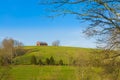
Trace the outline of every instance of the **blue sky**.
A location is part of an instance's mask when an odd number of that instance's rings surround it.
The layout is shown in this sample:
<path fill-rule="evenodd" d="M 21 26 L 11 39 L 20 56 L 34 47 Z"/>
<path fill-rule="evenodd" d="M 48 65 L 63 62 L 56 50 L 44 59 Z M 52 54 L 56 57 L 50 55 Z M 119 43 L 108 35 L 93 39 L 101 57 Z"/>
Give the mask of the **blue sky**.
<path fill-rule="evenodd" d="M 36 41 L 46 41 L 50 46 L 52 42 L 56 40 L 60 40 L 61 45 L 63 46 L 67 46 L 84 47 L 95 47 L 95 41 L 94 39 L 90 39 L 85 37 L 83 33 L 82 35 L 82 30 L 84 30 L 87 25 L 88 24 L 82 23 L 81 23 L 77 20 L 76 20 L 74 16 L 69 15 L 64 17 L 63 16 L 55 18 L 55 19 L 48 18 L 47 15 L 51 14 L 49 12 L 44 11 L 45 6 L 41 6 L 37 3 L 39 3 L 39 0 L 1 0 L 0 5 L 0 41 L 3 39 L 7 37 L 13 38 L 20 41 L 24 43 L 24 45 L 35 45 Z"/>

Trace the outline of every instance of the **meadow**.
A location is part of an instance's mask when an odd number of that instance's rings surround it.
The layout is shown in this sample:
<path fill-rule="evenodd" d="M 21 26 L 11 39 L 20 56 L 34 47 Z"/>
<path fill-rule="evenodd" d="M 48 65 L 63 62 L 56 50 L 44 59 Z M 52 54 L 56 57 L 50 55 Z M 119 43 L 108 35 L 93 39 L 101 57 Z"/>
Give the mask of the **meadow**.
<path fill-rule="evenodd" d="M 103 70 L 100 68 L 91 68 L 91 70 L 87 70 L 89 69 L 89 67 L 83 68 L 84 67 L 79 68 L 81 67 L 69 66 L 46 66 L 30 65 L 19 65 L 13 66 L 12 64 L 10 71 L 8 68 L 9 72 L 6 77 L 5 77 L 1 80 L 88 80 L 87 78 L 89 77 L 89 80 L 102 80 L 101 79 L 99 75 L 99 73 Z M 86 68 L 86 72 L 85 70 Z M 89 75 L 88 73 L 89 71 Z"/>
<path fill-rule="evenodd" d="M 23 55 L 18 56 L 13 59 L 13 64 L 5 67 L 0 67 L 0 77 L 4 77 L 2 78 L 0 78 L 2 80 L 118 80 L 120 79 L 119 74 L 120 76 L 120 73 L 116 74 L 117 70 L 119 70 L 119 68 L 117 67 L 111 67 L 111 65 L 107 63 L 108 65 L 103 66 L 99 66 L 101 63 L 100 59 L 99 61 L 100 55 L 93 54 L 91 58 L 90 57 L 93 52 L 95 49 L 86 48 L 68 47 L 61 46 L 57 47 L 53 46 L 25 46 L 24 48 L 26 51 L 27 52 Z M 46 63 L 46 59 L 51 57 L 52 56 L 55 61 L 55 64 L 53 65 L 48 64 L 40 65 L 39 63 L 37 64 L 31 64 L 32 55 L 33 57 L 34 55 L 38 63 L 40 58 L 42 61 L 42 62 Z M 59 60 L 62 60 L 64 64 L 65 65 L 60 65 L 58 64 Z M 90 61 L 93 59 L 93 62 Z M 99 51 L 98 49 L 97 51 Z"/>
<path fill-rule="evenodd" d="M 75 73 L 75 69 L 74 67 L 62 66 L 42 66 L 28 65 L 21 65 L 13 67 L 13 69 L 11 71 L 11 76 L 10 76 L 12 80 L 74 80 L 76 78 Z"/>
<path fill-rule="evenodd" d="M 37 60 L 37 62 L 40 58 L 44 63 L 46 59 L 46 58 L 50 58 L 52 56 L 55 60 L 56 64 L 57 62 L 58 64 L 59 60 L 63 60 L 64 64 L 71 64 L 75 61 L 77 61 L 77 59 L 81 59 L 86 60 L 88 59 L 89 55 L 92 51 L 94 49 L 87 48 L 83 48 L 71 47 L 67 47 L 59 46 L 61 47 L 47 46 L 25 46 L 27 47 L 23 47 L 27 50 L 28 50 L 25 55 L 19 56 L 13 59 L 13 61 L 17 64 L 24 64 L 26 65 L 31 64 L 30 60 L 32 56 L 35 56 Z"/>
<path fill-rule="evenodd" d="M 85 59 L 83 60 L 87 59 L 88 56 L 87 56 L 91 51 L 91 49 L 87 48 L 68 47 L 58 46 L 60 47 L 50 46 L 25 46 L 24 49 L 28 51 L 23 55 L 19 56 L 18 56 L 13 59 L 14 65 L 10 66 L 10 70 L 8 74 L 7 80 L 38 80 L 77 80 L 78 76 L 79 76 L 78 74 L 77 67 L 70 65 L 71 63 L 72 65 L 73 61 L 79 59 L 77 58 Z M 46 58 L 50 58 L 52 56 L 54 59 L 56 64 L 57 64 L 59 60 L 63 60 L 63 63 L 68 65 L 62 65 L 64 66 L 58 65 L 32 65 L 31 62 L 31 57 L 34 55 L 36 57 L 37 61 L 40 59 L 44 62 L 45 62 Z M 5 72 L 4 69 L 3 71 Z"/>

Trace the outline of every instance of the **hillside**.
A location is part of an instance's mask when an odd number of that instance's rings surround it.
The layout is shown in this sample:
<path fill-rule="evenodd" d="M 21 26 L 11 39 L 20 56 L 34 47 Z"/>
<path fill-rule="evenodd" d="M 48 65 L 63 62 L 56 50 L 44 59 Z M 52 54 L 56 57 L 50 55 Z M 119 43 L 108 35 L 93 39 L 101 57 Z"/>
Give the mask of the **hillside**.
<path fill-rule="evenodd" d="M 104 63 L 101 67 L 101 64 L 98 59 L 95 59 L 100 55 L 92 55 L 92 57 L 90 57 L 91 53 L 94 49 L 85 48 L 67 47 L 61 47 L 43 46 L 27 46 L 23 48 L 27 50 L 27 51 L 24 55 L 20 56 L 17 57 L 13 60 L 15 64 L 19 64 L 17 65 L 11 65 L 8 67 L 4 67 L 4 66 L 0 68 L 0 75 L 3 72 L 10 71 L 7 74 L 7 79 L 4 79 L 6 76 L 1 80 L 89 80 L 99 80 L 103 79 L 106 80 L 110 80 L 112 77 L 112 80 L 115 80 L 114 77 L 116 74 L 119 75 L 120 75 L 120 73 L 115 73 L 115 71 L 119 70 L 119 66 L 115 67 L 113 66 L 109 66 L 109 63 Z M 48 64 L 43 65 L 37 64 L 38 65 L 31 64 L 31 60 L 33 56 L 37 59 L 37 63 L 40 60 L 45 63 L 47 58 L 53 57 L 55 61 L 55 63 L 54 65 Z M 63 60 L 64 64 L 65 65 L 61 65 L 57 63 L 61 60 Z M 74 65 L 74 62 L 80 62 L 76 65 L 78 66 Z M 92 61 L 91 58 L 94 60 L 92 64 L 88 63 Z M 117 80 L 120 80 L 120 77 L 118 76 L 116 77 L 118 78 Z M 102 66 L 105 64 L 107 66 Z M 112 69 L 113 71 L 113 72 L 111 71 Z M 113 73 L 110 73 L 111 72 Z"/>
<path fill-rule="evenodd" d="M 59 60 L 64 60 L 62 61 L 66 64 L 72 64 L 72 62 L 73 62 L 79 58 L 80 59 L 84 59 L 84 60 L 88 59 L 88 57 L 89 53 L 93 50 L 89 48 L 85 48 L 71 47 L 67 47 L 59 46 L 61 47 L 46 46 L 25 46 L 27 47 L 23 47 L 27 50 L 28 50 L 26 54 L 21 56 L 16 57 L 13 61 L 17 64 L 30 64 L 31 58 L 33 55 L 37 58 L 37 62 L 40 58 L 44 63 L 46 59 L 46 58 L 50 58 L 52 56 L 55 60 L 57 64 Z"/>

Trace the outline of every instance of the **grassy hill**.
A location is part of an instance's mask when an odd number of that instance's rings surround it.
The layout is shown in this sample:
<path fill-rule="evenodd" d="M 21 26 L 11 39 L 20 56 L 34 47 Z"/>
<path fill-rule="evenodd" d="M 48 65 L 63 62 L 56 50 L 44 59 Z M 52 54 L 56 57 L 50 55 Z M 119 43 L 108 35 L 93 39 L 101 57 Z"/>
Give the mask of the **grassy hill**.
<path fill-rule="evenodd" d="M 57 64 L 59 60 L 64 60 L 62 61 L 66 64 L 73 64 L 71 63 L 79 58 L 80 59 L 88 59 L 88 57 L 89 53 L 93 50 L 89 48 L 85 48 L 71 47 L 67 47 L 59 46 L 61 47 L 46 46 L 25 46 L 27 47 L 23 47 L 27 50 L 28 50 L 26 54 L 21 56 L 16 57 L 13 61 L 17 64 L 30 64 L 31 58 L 33 55 L 37 58 L 37 62 L 40 58 L 44 63 L 46 59 L 46 58 L 50 58 L 52 56 L 55 60 Z"/>
<path fill-rule="evenodd" d="M 7 69 L 3 66 L 4 67 L 0 67 L 0 72 L 0 76 L 2 75 L 1 73 L 4 72 L 8 71 L 8 72 L 4 78 L 4 75 L 2 80 L 115 80 L 116 76 L 115 72 L 113 72 L 111 73 L 111 69 L 113 70 L 114 67 L 112 67 L 108 67 L 108 65 L 104 66 L 98 66 L 86 65 L 88 64 L 84 62 L 87 61 L 85 60 L 90 61 L 89 58 L 91 54 L 92 51 L 93 53 L 93 49 L 87 48 L 83 48 L 69 47 L 65 47 L 59 46 L 61 47 L 45 46 L 25 46 L 27 47 L 23 47 L 28 51 L 24 55 L 16 57 L 13 61 L 20 65 L 10 65 Z M 69 65 L 63 65 L 65 66 L 59 65 L 31 65 L 31 57 L 34 56 L 35 56 L 37 60 L 37 62 L 40 58 L 44 63 L 46 60 L 46 58 L 50 58 L 52 55 L 56 63 L 58 63 L 58 61 L 62 59 L 64 63 Z M 76 66 L 70 65 L 68 64 L 73 64 L 74 61 L 79 61 L 81 65 L 82 63 L 83 65 L 81 66 Z M 116 80 L 120 80 L 120 76 L 119 78 L 120 73 L 118 73 L 118 79 Z M 98 57 L 99 56 L 93 55 L 92 58 Z M 115 67 L 116 69 L 114 70 L 118 70 L 119 69 Z M 96 60 L 97 64 L 98 63 L 97 60 Z M 109 70 L 110 72 L 108 72 Z"/>

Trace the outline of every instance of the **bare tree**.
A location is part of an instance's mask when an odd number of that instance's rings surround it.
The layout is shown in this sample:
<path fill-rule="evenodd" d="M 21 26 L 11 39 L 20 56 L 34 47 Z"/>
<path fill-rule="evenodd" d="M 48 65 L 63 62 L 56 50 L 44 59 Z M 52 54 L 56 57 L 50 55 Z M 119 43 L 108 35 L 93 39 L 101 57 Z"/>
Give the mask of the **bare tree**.
<path fill-rule="evenodd" d="M 60 45 L 60 41 L 58 40 L 52 42 L 52 46 L 59 46 Z"/>
<path fill-rule="evenodd" d="M 99 44 L 100 43 L 99 47 L 101 47 L 108 50 L 109 49 L 111 50 L 116 49 L 120 49 L 120 0 L 45 0 L 41 0 L 41 4 L 52 6 L 50 9 L 52 11 L 53 15 L 52 17 L 58 16 L 60 15 L 71 14 L 77 16 L 77 18 L 78 20 L 87 22 L 89 25 L 84 32 L 87 36 L 97 36 L 97 40 Z M 118 53 L 117 56 L 120 56 L 120 53 Z"/>
<path fill-rule="evenodd" d="M 6 39 L 8 38 L 5 39 L 3 40 L 1 44 L 2 46 L 0 50 L 0 57 L 2 65 L 11 64 L 12 63 L 12 59 L 19 54 L 16 53 L 19 53 L 17 52 L 22 50 L 22 45 L 23 47 L 22 43 L 11 38 Z"/>

